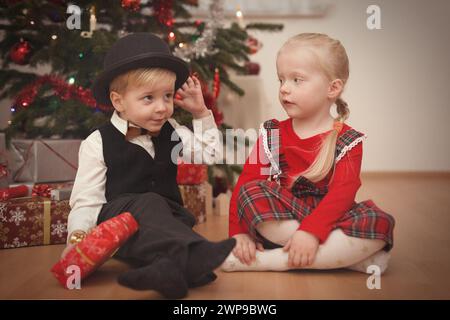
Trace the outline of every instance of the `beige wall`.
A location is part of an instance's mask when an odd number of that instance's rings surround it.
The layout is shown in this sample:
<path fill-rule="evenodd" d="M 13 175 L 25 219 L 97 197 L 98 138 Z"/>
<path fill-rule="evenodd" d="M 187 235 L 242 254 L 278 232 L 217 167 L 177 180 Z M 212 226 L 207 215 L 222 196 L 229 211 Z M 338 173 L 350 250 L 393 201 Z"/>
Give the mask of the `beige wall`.
<path fill-rule="evenodd" d="M 246 126 L 252 126 L 268 118 L 285 119 L 286 115 L 276 99 L 278 87 L 275 64 L 276 52 L 285 40 L 299 32 L 323 32 L 341 40 L 346 48 L 350 59 L 350 78 L 344 96 L 351 110 L 349 124 L 369 135 L 364 147 L 363 171 L 450 171 L 450 89 L 450 0 L 393 0 L 377 1 L 355 0 L 336 0 L 325 18 L 303 19 L 265 19 L 269 22 L 284 23 L 284 32 L 270 34 L 262 32 L 255 33 L 265 46 L 251 59 L 260 63 L 262 68 L 259 78 L 250 82 L 250 92 L 259 92 L 260 97 L 245 97 L 241 104 L 237 98 L 236 107 L 254 108 L 254 112 L 247 110 L 244 114 L 253 114 Z M 371 4 L 378 4 L 381 8 L 382 30 L 369 31 L 366 27 L 366 8 Z M 225 113 L 230 118 L 243 119 L 229 114 L 232 109 L 227 106 Z M 252 101 L 265 101 L 259 107 L 252 106 Z M 254 86 L 260 86 L 258 91 Z"/>
<path fill-rule="evenodd" d="M 344 97 L 349 104 L 351 115 L 348 122 L 357 129 L 366 133 L 369 137 L 365 144 L 363 171 L 450 171 L 450 144 L 447 140 L 450 135 L 450 46 L 449 40 L 450 24 L 450 0 L 381 0 L 376 1 L 358 0 L 336 0 L 326 17 L 310 19 L 279 18 L 265 19 L 269 22 L 278 22 L 286 25 L 282 33 L 255 32 L 256 36 L 263 42 L 264 46 L 252 59 L 262 64 L 261 76 L 237 80 L 249 88 L 249 95 L 241 100 L 229 96 L 223 91 L 222 99 L 232 102 L 233 106 L 223 106 L 227 120 L 233 124 L 245 127 L 254 126 L 268 118 L 284 119 L 286 115 L 277 100 L 277 81 L 275 65 L 276 52 L 286 39 L 300 32 L 324 32 L 341 40 L 347 49 L 350 60 L 351 71 L 350 78 Z M 366 7 L 371 4 L 378 4 L 381 8 L 382 30 L 369 31 L 366 27 Z M 5 126 L 9 113 L 9 103 L 0 101 L 0 127 Z M 247 110 L 237 112 L 244 104 Z"/>

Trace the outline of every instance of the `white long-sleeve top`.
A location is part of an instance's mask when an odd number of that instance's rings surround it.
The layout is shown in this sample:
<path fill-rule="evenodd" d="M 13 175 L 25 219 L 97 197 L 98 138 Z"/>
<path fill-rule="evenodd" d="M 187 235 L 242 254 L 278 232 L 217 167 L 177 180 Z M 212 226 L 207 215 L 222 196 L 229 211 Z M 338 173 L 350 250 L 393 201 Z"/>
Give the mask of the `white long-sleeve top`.
<path fill-rule="evenodd" d="M 95 130 L 80 144 L 78 169 L 70 199 L 70 204 L 71 210 L 68 217 L 68 236 L 75 230 L 82 230 L 87 232 L 92 228 L 96 226 L 97 219 L 103 205 L 107 202 L 105 196 L 106 174 L 107 168 L 104 162 L 102 140 L 99 130 Z M 192 163 L 202 163 L 211 164 L 215 163 L 217 155 L 219 155 L 222 149 L 222 142 L 211 111 L 209 115 L 200 119 L 193 119 L 193 132 L 185 126 L 178 124 L 176 120 L 172 118 L 168 119 L 169 123 L 172 125 L 179 136 L 183 145 L 183 160 Z M 154 146 L 150 136 L 145 134 L 129 140 L 133 143 L 142 147 L 154 158 L 155 154 Z M 121 118 L 115 110 L 111 118 L 111 123 L 125 136 L 129 125 L 132 126 L 132 124 Z"/>

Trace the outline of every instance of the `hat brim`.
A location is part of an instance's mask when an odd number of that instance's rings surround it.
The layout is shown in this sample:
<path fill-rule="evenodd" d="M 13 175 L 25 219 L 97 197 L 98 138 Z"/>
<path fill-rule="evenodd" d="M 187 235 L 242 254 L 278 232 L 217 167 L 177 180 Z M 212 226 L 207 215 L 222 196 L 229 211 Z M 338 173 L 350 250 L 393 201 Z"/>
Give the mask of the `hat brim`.
<path fill-rule="evenodd" d="M 109 89 L 110 84 L 113 79 L 121 74 L 134 69 L 145 68 L 160 68 L 167 69 L 174 72 L 176 75 L 175 90 L 177 90 L 185 83 L 189 76 L 189 69 L 187 63 L 181 59 L 171 55 L 150 54 L 137 57 L 113 66 L 108 69 L 103 71 L 96 79 L 92 87 L 93 94 L 98 103 L 101 104 L 112 106 Z"/>

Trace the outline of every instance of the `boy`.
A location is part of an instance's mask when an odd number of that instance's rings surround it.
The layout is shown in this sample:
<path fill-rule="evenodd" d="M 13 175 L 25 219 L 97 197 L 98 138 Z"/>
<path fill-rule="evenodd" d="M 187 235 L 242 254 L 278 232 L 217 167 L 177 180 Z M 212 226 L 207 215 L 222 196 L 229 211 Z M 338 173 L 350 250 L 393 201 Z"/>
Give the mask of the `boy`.
<path fill-rule="evenodd" d="M 184 61 L 172 55 L 166 43 L 156 36 L 148 33 L 135 33 L 122 38 L 112 46 L 105 58 L 103 71 L 96 80 L 93 87 L 93 94 L 99 103 L 112 105 L 115 110 L 110 122 L 92 133 L 80 146 L 79 165 L 70 201 L 71 209 L 68 221 L 68 245 L 63 254 L 72 246 L 83 239 L 92 227 L 125 211 L 130 211 L 139 224 L 139 231 L 119 249 L 115 256 L 132 264 L 136 267 L 120 275 L 118 279 L 119 283 L 130 288 L 142 290 L 156 290 L 169 299 L 185 297 L 188 288 L 207 284 L 217 278 L 213 272 L 225 259 L 234 247 L 235 239 L 229 239 L 214 244 L 191 230 L 196 220 L 184 207 L 176 181 L 178 152 L 182 144 L 183 158 L 196 161 L 203 158 L 208 163 L 214 163 L 214 155 L 221 147 L 213 116 L 204 104 L 199 81 L 190 77 L 188 67 Z M 193 114 L 194 133 L 171 118 L 174 103 Z"/>

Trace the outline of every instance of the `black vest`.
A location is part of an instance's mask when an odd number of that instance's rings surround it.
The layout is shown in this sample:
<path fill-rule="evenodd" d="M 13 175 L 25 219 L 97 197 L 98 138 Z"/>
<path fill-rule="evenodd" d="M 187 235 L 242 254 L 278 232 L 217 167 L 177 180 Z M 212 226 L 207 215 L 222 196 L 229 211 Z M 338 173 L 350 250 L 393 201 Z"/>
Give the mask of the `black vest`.
<path fill-rule="evenodd" d="M 160 134 L 152 139 L 155 149 L 155 158 L 153 158 L 144 148 L 126 140 L 124 135 L 110 122 L 99 128 L 102 139 L 104 160 L 107 168 L 105 193 L 106 199 L 109 202 L 123 194 L 130 193 L 139 193 L 154 192 L 173 200 L 183 205 L 181 195 L 176 181 L 177 173 L 177 165 L 171 161 L 171 153 L 173 148 L 182 142 L 168 121 L 161 128 Z M 172 132 L 177 140 L 171 141 Z M 178 145 L 177 150 L 181 149 L 181 145 Z"/>

